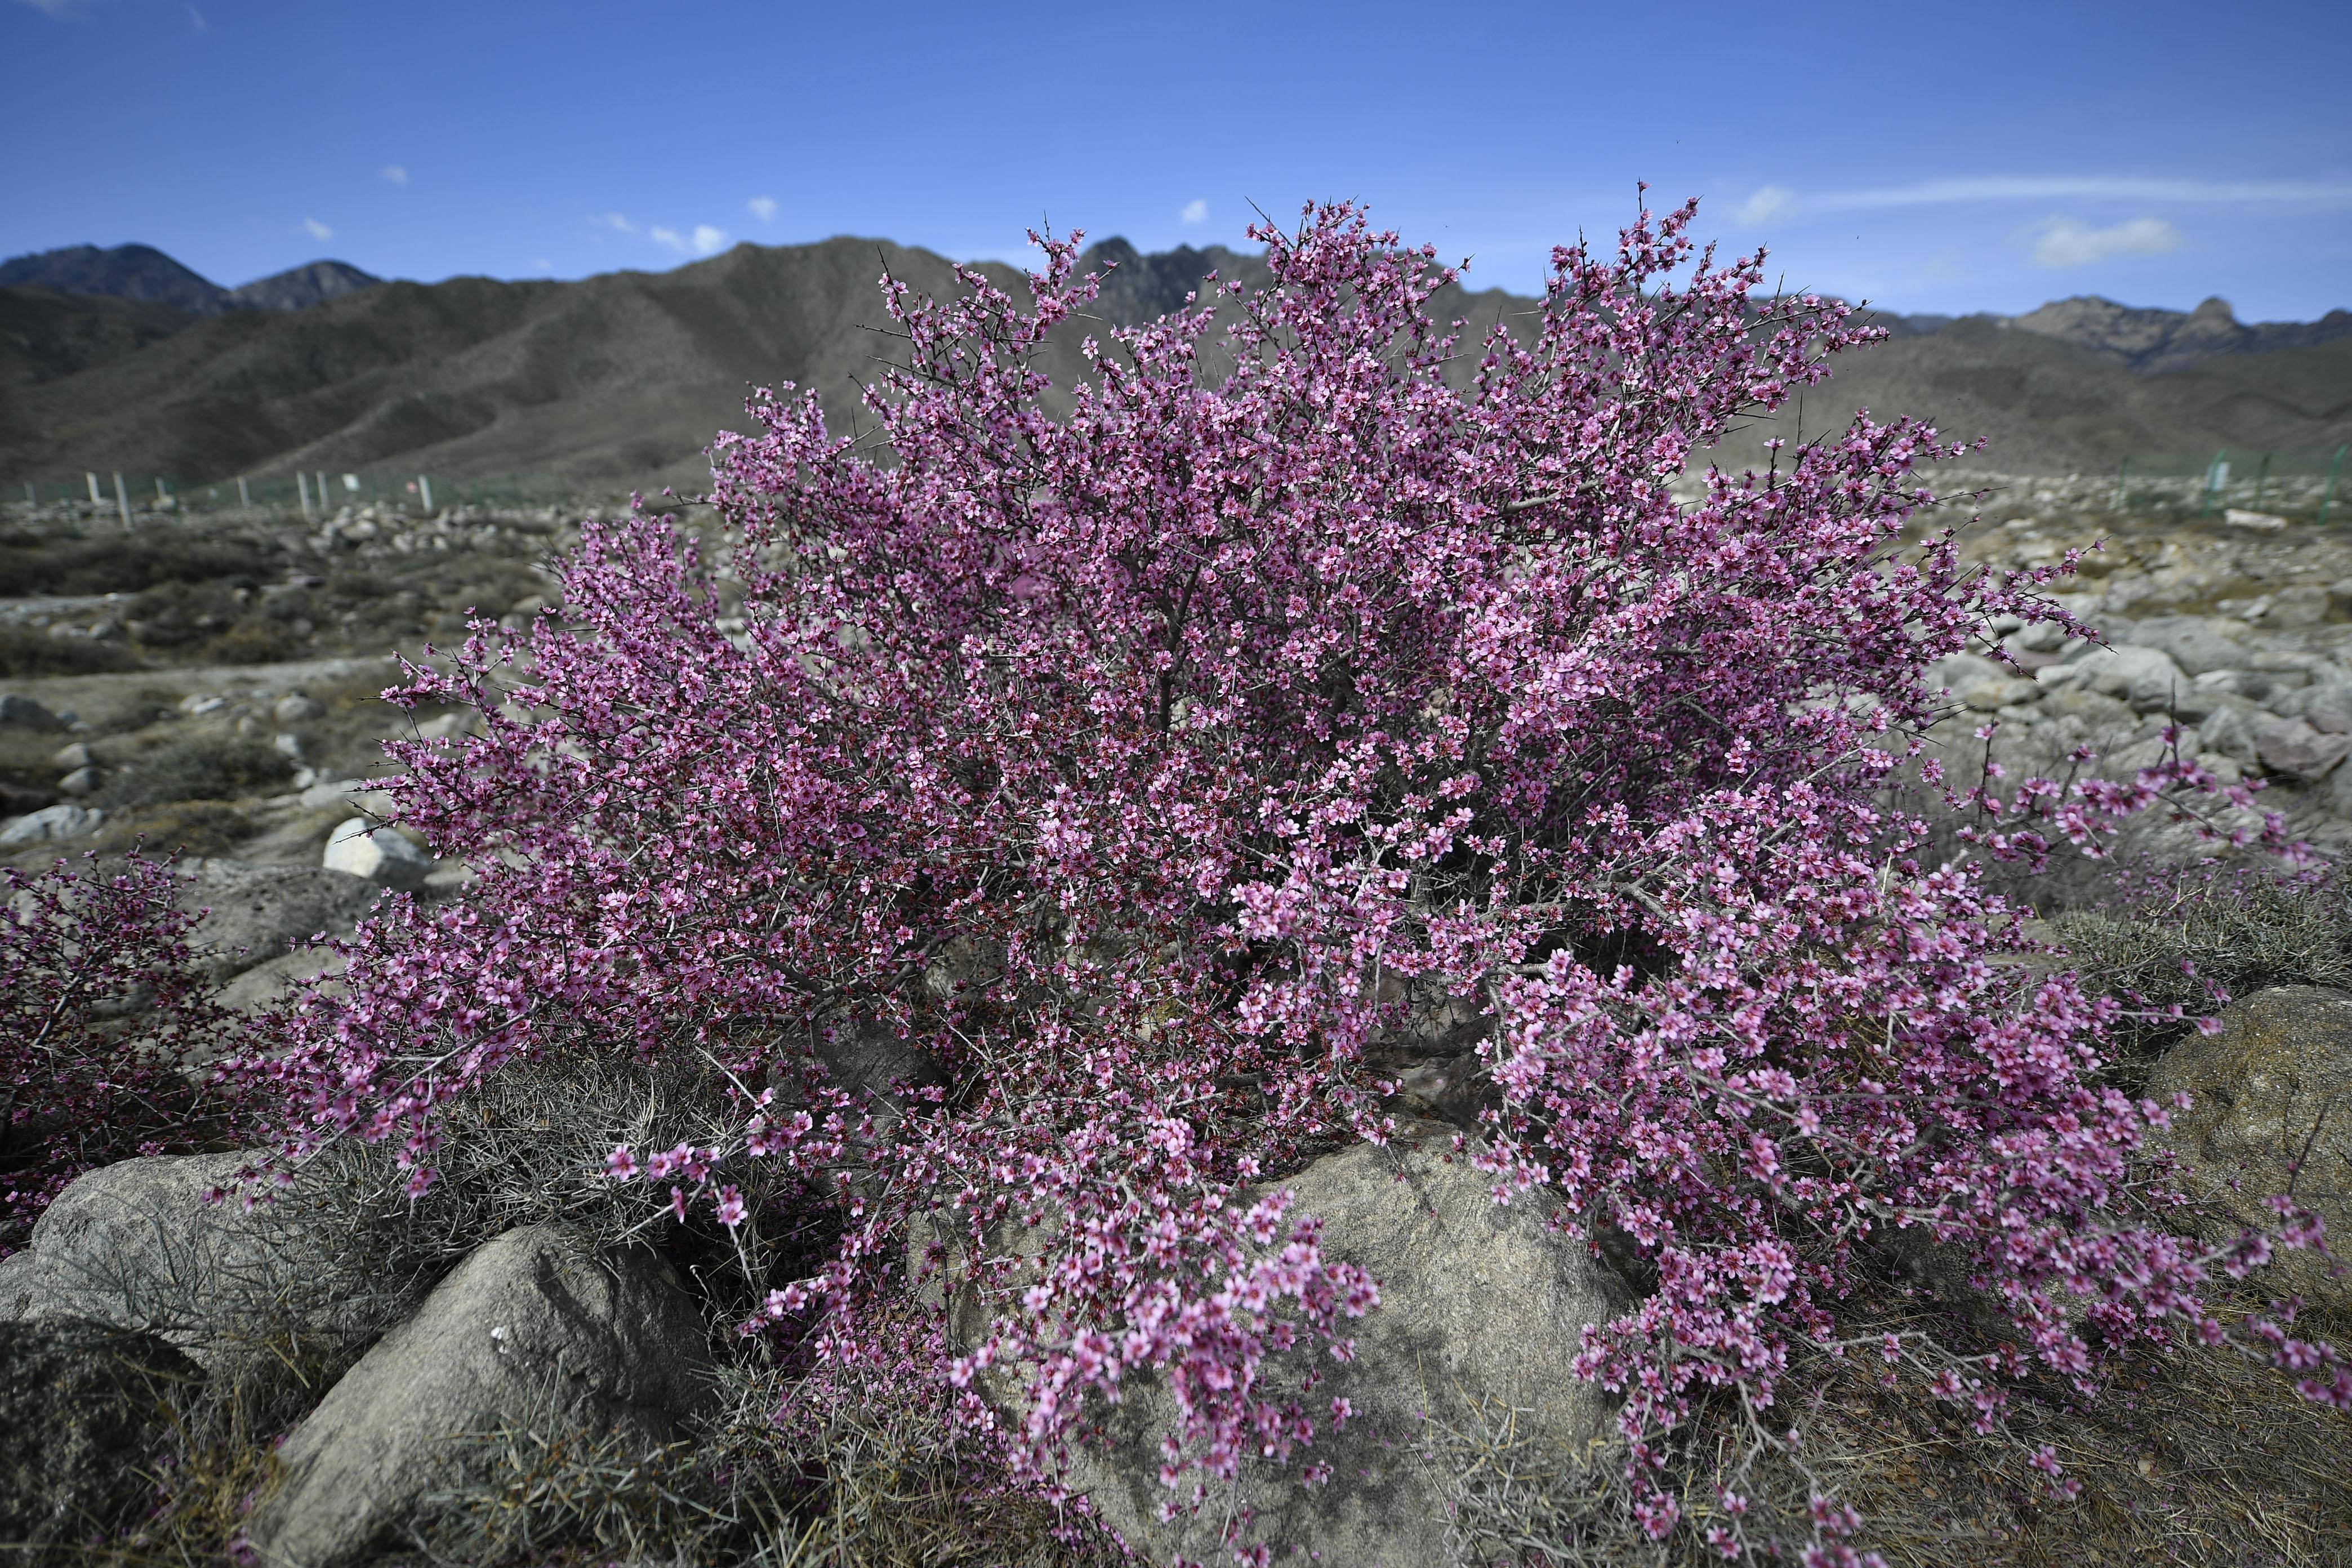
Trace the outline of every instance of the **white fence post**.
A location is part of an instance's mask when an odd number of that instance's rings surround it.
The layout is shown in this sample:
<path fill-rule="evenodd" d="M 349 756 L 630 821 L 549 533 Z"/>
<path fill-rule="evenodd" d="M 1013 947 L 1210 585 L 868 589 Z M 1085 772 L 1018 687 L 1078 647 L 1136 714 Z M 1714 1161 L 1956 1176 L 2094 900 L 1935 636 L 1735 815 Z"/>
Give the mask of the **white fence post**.
<path fill-rule="evenodd" d="M 28 506 L 37 507 L 37 496 L 35 484 L 27 480 L 26 487 L 26 496 Z"/>
<path fill-rule="evenodd" d="M 131 531 L 132 528 L 131 514 L 128 504 L 127 494 L 122 476 L 120 471 L 114 471 L 112 475 L 115 494 L 121 521 L 126 531 Z"/>
<path fill-rule="evenodd" d="M 315 476 L 320 504 L 322 514 L 329 510 L 326 504 L 328 496 L 327 476 L 324 470 L 318 470 Z"/>
<path fill-rule="evenodd" d="M 241 475 L 236 480 L 241 507 L 250 509 L 251 501 L 247 478 Z"/>
<path fill-rule="evenodd" d="M 418 480 L 423 514 L 431 515 L 434 510 L 429 477 L 421 474 Z"/>
<path fill-rule="evenodd" d="M 103 505 L 98 476 L 93 472 L 86 472 L 89 497 L 92 506 Z"/>
<path fill-rule="evenodd" d="M 297 479 L 302 514 L 306 521 L 311 521 L 313 517 L 308 480 L 302 470 L 297 470 Z"/>

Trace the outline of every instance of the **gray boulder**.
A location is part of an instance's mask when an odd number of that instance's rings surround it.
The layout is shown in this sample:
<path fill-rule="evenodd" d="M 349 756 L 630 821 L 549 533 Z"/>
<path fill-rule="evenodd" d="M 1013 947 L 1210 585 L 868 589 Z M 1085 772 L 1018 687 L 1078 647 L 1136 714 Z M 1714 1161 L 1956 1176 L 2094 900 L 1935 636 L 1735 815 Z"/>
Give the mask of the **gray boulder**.
<path fill-rule="evenodd" d="M 2336 768 L 2352 750 L 2352 735 L 2324 733 L 2302 719 L 2290 719 L 2265 729 L 2254 738 L 2260 760 L 2273 771 L 2305 782 L 2315 782 Z"/>
<path fill-rule="evenodd" d="M 2245 629 L 2242 623 L 2221 617 L 2181 616 L 2155 617 L 2137 622 L 2131 630 L 2133 642 L 2162 651 L 2190 677 L 2216 670 L 2243 668 L 2252 655 L 2243 639 Z"/>
<path fill-rule="evenodd" d="M 57 732 L 68 728 L 62 720 L 36 700 L 15 693 L 0 693 L 0 729 L 24 730 L 37 732 Z"/>
<path fill-rule="evenodd" d="M 256 865 L 210 858 L 194 865 L 180 900 L 185 908 L 208 910 L 191 934 L 191 942 L 205 952 L 204 967 L 215 985 L 267 961 L 281 956 L 316 934 L 347 935 L 382 891 L 377 884 L 321 868 Z"/>
<path fill-rule="evenodd" d="M 95 832 L 104 820 L 103 811 L 68 803 L 43 807 L 15 818 L 0 828 L 0 847 L 18 847 L 42 843 L 72 840 Z"/>
<path fill-rule="evenodd" d="M 392 826 L 373 826 L 367 818 L 352 818 L 339 825 L 330 836 L 323 853 L 323 868 L 387 886 L 415 888 L 434 868 L 433 859 Z"/>
<path fill-rule="evenodd" d="M 360 1561 L 416 1523 L 431 1495 L 465 1482 L 472 1451 L 460 1438 L 527 1425 L 544 1432 L 615 1433 L 651 1447 L 677 1438 L 680 1423 L 709 1397 L 712 1366 L 701 1316 L 665 1263 L 643 1248 L 595 1255 L 558 1226 L 536 1226 L 511 1231 L 478 1247 L 401 1324 L 345 1374 L 280 1448 L 281 1479 L 248 1519 L 247 1535 L 264 1568 L 332 1568 Z"/>
<path fill-rule="evenodd" d="M 91 1321 L 121 1330 L 156 1332 L 180 1347 L 201 1354 L 218 1313 L 208 1301 L 225 1278 L 244 1276 L 261 1265 L 262 1247 L 240 1205 L 206 1205 L 206 1194 L 233 1181 L 247 1156 L 232 1154 L 142 1157 L 101 1167 L 78 1178 L 40 1215 L 26 1247 L 0 1261 L 0 1321 Z"/>
<path fill-rule="evenodd" d="M 2168 1052 L 2152 1071 L 2146 1092 L 2161 1102 L 2182 1091 L 2193 1097 L 2189 1110 L 2176 1112 L 2162 1142 L 2179 1159 L 2184 1189 L 2206 1205 L 2197 1231 L 2208 1242 L 2225 1243 L 2243 1226 L 2272 1229 L 2277 1219 L 2263 1200 L 2288 1191 L 2324 1219 L 2331 1247 L 2352 1258 L 2352 994 L 2316 986 L 2288 986 L 2265 989 L 2231 1005 L 2221 1016 L 2221 1034 L 2192 1037 Z M 2313 1305 L 2339 1312 L 2352 1309 L 2352 1274 L 2321 1253 L 2281 1252 L 2255 1279 L 2267 1290 L 2297 1293 Z"/>
<path fill-rule="evenodd" d="M 12 1562 L 77 1562 L 77 1548 L 133 1521 L 152 1497 L 157 1462 L 165 1456 L 173 1434 L 173 1391 L 199 1378 L 196 1368 L 159 1339 L 87 1321 L 64 1320 L 35 1323 L 0 1322 L 0 1538 Z"/>
<path fill-rule="evenodd" d="M 1276 1398 L 1299 1397 L 1323 1426 L 1311 1448 L 1286 1468 L 1252 1456 L 1230 1489 L 1214 1486 L 1204 1508 L 1163 1523 L 1159 1442 L 1174 1425 L 1173 1399 L 1155 1379 L 1131 1379 L 1119 1404 L 1089 1406 L 1093 1433 L 1074 1445 L 1065 1481 L 1149 1560 L 1227 1561 L 1220 1531 L 1231 1519 L 1237 1544 L 1267 1546 L 1276 1560 L 1407 1568 L 1448 1562 L 1450 1474 L 1444 1433 L 1499 1408 L 1515 1412 L 1518 1437 L 1553 1456 L 1577 1454 L 1612 1427 L 1614 1402 L 1570 1371 L 1583 1328 L 1625 1310 L 1631 1293 L 1573 1233 L 1551 1229 L 1555 1207 L 1535 1194 L 1498 1206 L 1486 1179 L 1441 1140 L 1380 1149 L 1362 1144 L 1325 1157 L 1282 1184 L 1297 1195 L 1297 1213 L 1320 1216 L 1326 1251 L 1366 1268 L 1379 1281 L 1381 1306 L 1349 1326 L 1357 1354 L 1342 1364 L 1314 1350 L 1270 1360 L 1264 1368 Z M 959 1339 L 978 1335 L 985 1326 L 977 1301 L 964 1300 L 953 1318 Z M 1335 1432 L 1327 1424 L 1332 1397 L 1349 1398 L 1355 1415 Z M 1299 1466 L 1328 1464 L 1332 1479 L 1312 1489 L 1300 1485 Z M 1018 1383 L 1008 1376 L 985 1390 L 1000 1405 L 1018 1402 Z M 1301 1377 L 1311 1366 L 1322 1379 L 1308 1394 Z"/>

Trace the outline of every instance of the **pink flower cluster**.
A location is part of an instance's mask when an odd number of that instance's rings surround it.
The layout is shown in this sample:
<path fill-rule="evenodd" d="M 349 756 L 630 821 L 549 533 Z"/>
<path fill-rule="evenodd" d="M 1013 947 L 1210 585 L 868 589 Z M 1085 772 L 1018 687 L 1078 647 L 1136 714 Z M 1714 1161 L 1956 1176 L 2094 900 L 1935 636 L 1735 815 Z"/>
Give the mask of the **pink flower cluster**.
<path fill-rule="evenodd" d="M 1615 1232 L 1649 1260 L 1657 1287 L 1584 1346 L 1583 1370 L 1619 1391 L 1639 1463 L 1711 1385 L 1763 1408 L 1798 1346 L 1839 1345 L 1837 1307 L 1865 1253 L 1908 1230 L 1958 1249 L 2018 1332 L 1991 1352 L 1890 1341 L 1883 1352 L 1997 1423 L 2002 1377 L 2038 1362 L 2084 1382 L 2119 1343 L 2220 1327 L 2200 1301 L 2209 1258 L 2149 1223 L 2132 1160 L 2158 1111 L 2093 1086 L 2104 1012 L 2067 977 L 2029 980 L 2017 919 L 1965 868 L 1927 863 L 1924 824 L 1885 804 L 1934 708 L 1917 672 L 2005 613 L 2059 619 L 2027 580 L 1963 579 L 1948 539 L 1900 552 L 1918 463 L 1956 455 L 1927 427 L 1866 419 L 1678 501 L 1669 483 L 1737 420 L 1770 413 L 1872 331 L 1832 300 L 1757 298 L 1761 254 L 1721 265 L 1688 237 L 1694 208 L 1639 216 L 1612 252 L 1559 249 L 1539 319 L 1468 347 L 1429 315 L 1454 272 L 1338 205 L 1260 229 L 1273 281 L 1087 342 L 1090 375 L 1049 418 L 1038 356 L 1095 296 L 1061 239 L 1020 302 L 970 269 L 946 302 L 884 280 L 906 357 L 870 395 L 871 429 L 836 437 L 810 395 L 764 395 L 713 450 L 730 588 L 666 518 L 590 527 L 564 580 L 564 618 L 515 637 L 484 625 L 446 673 L 418 668 L 406 696 L 479 708 L 480 736 L 402 744 L 405 822 L 481 868 L 477 896 L 429 915 L 403 908 L 364 932 L 341 999 L 314 998 L 266 1073 L 293 1097 L 306 1142 L 395 1136 L 428 1180 L 436 1107 L 511 1062 L 571 1050 L 706 1058 L 740 1088 L 740 1142 L 612 1161 L 739 1225 L 742 1162 L 784 1161 L 839 1226 L 831 1260 L 770 1297 L 819 1356 L 1024 1390 L 1026 1450 L 1041 1459 L 1139 1375 L 1174 1391 L 1166 1480 L 1312 1446 L 1320 1413 L 1267 1391 L 1266 1357 L 1349 1352 L 1346 1326 L 1378 1297 L 1263 1180 L 1340 1140 L 1391 1135 L 1366 1045 L 1402 1023 L 1412 994 L 1477 998 L 1499 1100 L 1482 1154 L 1500 1201 L 1549 1186 L 1595 1243 Z M 2052 781 L 1978 801 L 2000 853 L 2031 856 L 2206 782 L 2178 763 L 2125 785 Z M 940 1070 L 884 1103 L 843 1093 L 823 1064 L 882 1038 L 918 1047 Z M 910 1348 L 873 1308 L 929 1301 L 932 1335 Z M 2333 1352 L 2304 1346 L 2316 1397 L 2352 1391 Z"/>
<path fill-rule="evenodd" d="M 178 880 L 173 863 L 133 855 L 110 872 L 61 861 L 33 876 L 0 867 L 0 1257 L 22 1246 L 36 1218 L 75 1176 L 95 1166 L 142 1154 L 183 1152 L 219 1131 L 220 1100 L 208 1098 L 193 1062 L 226 1047 L 233 1018 L 212 1000 L 186 937 L 198 917 L 177 907 Z"/>

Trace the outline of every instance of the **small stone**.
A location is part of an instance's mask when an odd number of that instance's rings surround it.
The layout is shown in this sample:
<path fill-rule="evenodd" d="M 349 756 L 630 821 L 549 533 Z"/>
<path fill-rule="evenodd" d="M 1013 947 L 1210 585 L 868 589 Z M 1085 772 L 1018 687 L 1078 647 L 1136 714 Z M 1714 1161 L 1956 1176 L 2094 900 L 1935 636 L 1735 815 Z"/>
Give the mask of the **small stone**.
<path fill-rule="evenodd" d="M 2037 700 L 2043 690 L 2034 680 L 2013 678 L 1997 678 L 1972 681 L 1959 694 L 1961 701 L 1969 708 L 1981 711 L 1992 711 Z"/>
<path fill-rule="evenodd" d="M 2284 626 L 2305 626 L 2321 625 L 2330 617 L 2330 600 L 2327 589 L 2315 584 L 2304 584 L 2283 589 L 2273 595 L 2271 606 L 2265 618 L 2272 625 Z"/>
<path fill-rule="evenodd" d="M 65 775 L 57 785 L 59 794 L 77 798 L 85 797 L 96 793 L 101 782 L 97 770 L 90 766 L 82 766 Z"/>
<path fill-rule="evenodd" d="M 193 716 L 198 716 L 218 710 L 226 705 L 226 699 L 216 695 L 191 694 L 179 704 L 181 712 Z"/>
<path fill-rule="evenodd" d="M 52 765 L 68 772 L 90 766 L 95 760 L 88 743 L 77 742 L 59 749 L 51 758 Z"/>
<path fill-rule="evenodd" d="M 0 829 L 0 848 L 80 838 L 95 831 L 104 822 L 104 813 L 98 809 L 60 803 L 16 818 Z"/>
<path fill-rule="evenodd" d="M 0 694 L 0 729 L 17 729 L 46 732 L 62 731 L 67 726 L 57 715 L 35 700 L 14 693 Z"/>
<path fill-rule="evenodd" d="M 2276 531 L 2284 530 L 2287 525 L 2287 520 L 2284 517 L 2241 509 L 2231 508 L 2224 510 L 2223 521 L 2230 526 L 2261 531 Z"/>
<path fill-rule="evenodd" d="M 273 736 L 271 744 L 274 750 L 289 758 L 299 761 L 302 756 L 301 743 L 299 737 L 289 732 L 279 732 Z"/>
<path fill-rule="evenodd" d="M 282 697 L 274 704 L 273 714 L 278 722 L 286 724 L 299 723 L 317 720 L 324 714 L 323 706 L 306 694 L 296 692 Z"/>
<path fill-rule="evenodd" d="M 329 838 L 323 859 L 324 868 L 386 885 L 409 886 L 419 885 L 433 868 L 434 860 L 392 827 L 373 826 L 366 818 L 352 818 L 338 826 Z"/>

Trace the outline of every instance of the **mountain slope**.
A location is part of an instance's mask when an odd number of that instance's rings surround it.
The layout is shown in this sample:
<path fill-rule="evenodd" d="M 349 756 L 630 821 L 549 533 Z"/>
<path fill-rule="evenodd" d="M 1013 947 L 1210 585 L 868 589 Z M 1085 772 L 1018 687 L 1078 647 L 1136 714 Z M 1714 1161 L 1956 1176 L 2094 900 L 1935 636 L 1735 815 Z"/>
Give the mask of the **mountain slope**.
<path fill-rule="evenodd" d="M 667 273 L 618 272 L 569 283 L 471 279 L 365 286 L 299 310 L 231 310 L 169 334 L 113 320 L 89 327 L 92 348 L 7 353 L 7 311 L 37 305 L 0 299 L 0 478 L 52 479 L 89 468 L 158 473 L 193 482 L 300 468 L 404 468 L 455 478 L 525 472 L 587 482 L 698 484 L 713 433 L 743 427 L 746 392 L 787 382 L 816 390 L 836 430 L 863 422 L 859 394 L 894 348 L 877 283 L 886 268 L 923 293 L 953 289 L 951 263 L 928 251 L 845 237 L 798 247 L 745 246 Z M 1881 417 L 1914 413 L 1955 436 L 1990 437 L 1986 467 L 2060 473 L 2106 468 L 2125 454 L 2206 450 L 2220 446 L 2309 449 L 2352 437 L 2352 339 L 2275 353 L 2231 352 L 2179 372 L 2138 374 L 2117 351 L 1977 316 L 1955 321 L 1897 321 L 1895 341 L 1843 357 L 1835 380 L 1774 421 L 1752 423 L 1726 445 L 1727 461 L 1756 461 L 1769 436 L 1819 435 L 1865 406 Z M 1042 366 L 1061 389 L 1087 374 L 1079 339 L 1178 308 L 1205 271 L 1260 282 L 1264 260 L 1217 248 L 1143 256 L 1118 239 L 1090 250 L 1087 266 L 1113 268 L 1094 310 L 1057 332 Z M 1454 289 L 1433 302 L 1440 318 L 1466 318 L 1465 351 L 1496 321 L 1536 308 L 1527 298 Z M 992 262 L 980 270 L 1017 296 L 1025 289 L 1017 269 Z M 1477 355 L 1465 352 L 1452 373 L 1465 383 Z M 310 280 L 326 296 L 336 278 Z"/>
<path fill-rule="evenodd" d="M 39 287 L 68 294 L 109 296 L 166 305 L 196 315 L 215 314 L 226 308 L 227 291 L 157 249 L 140 244 L 129 244 L 109 249 L 85 245 L 14 258 L 0 263 L 0 287 Z"/>

